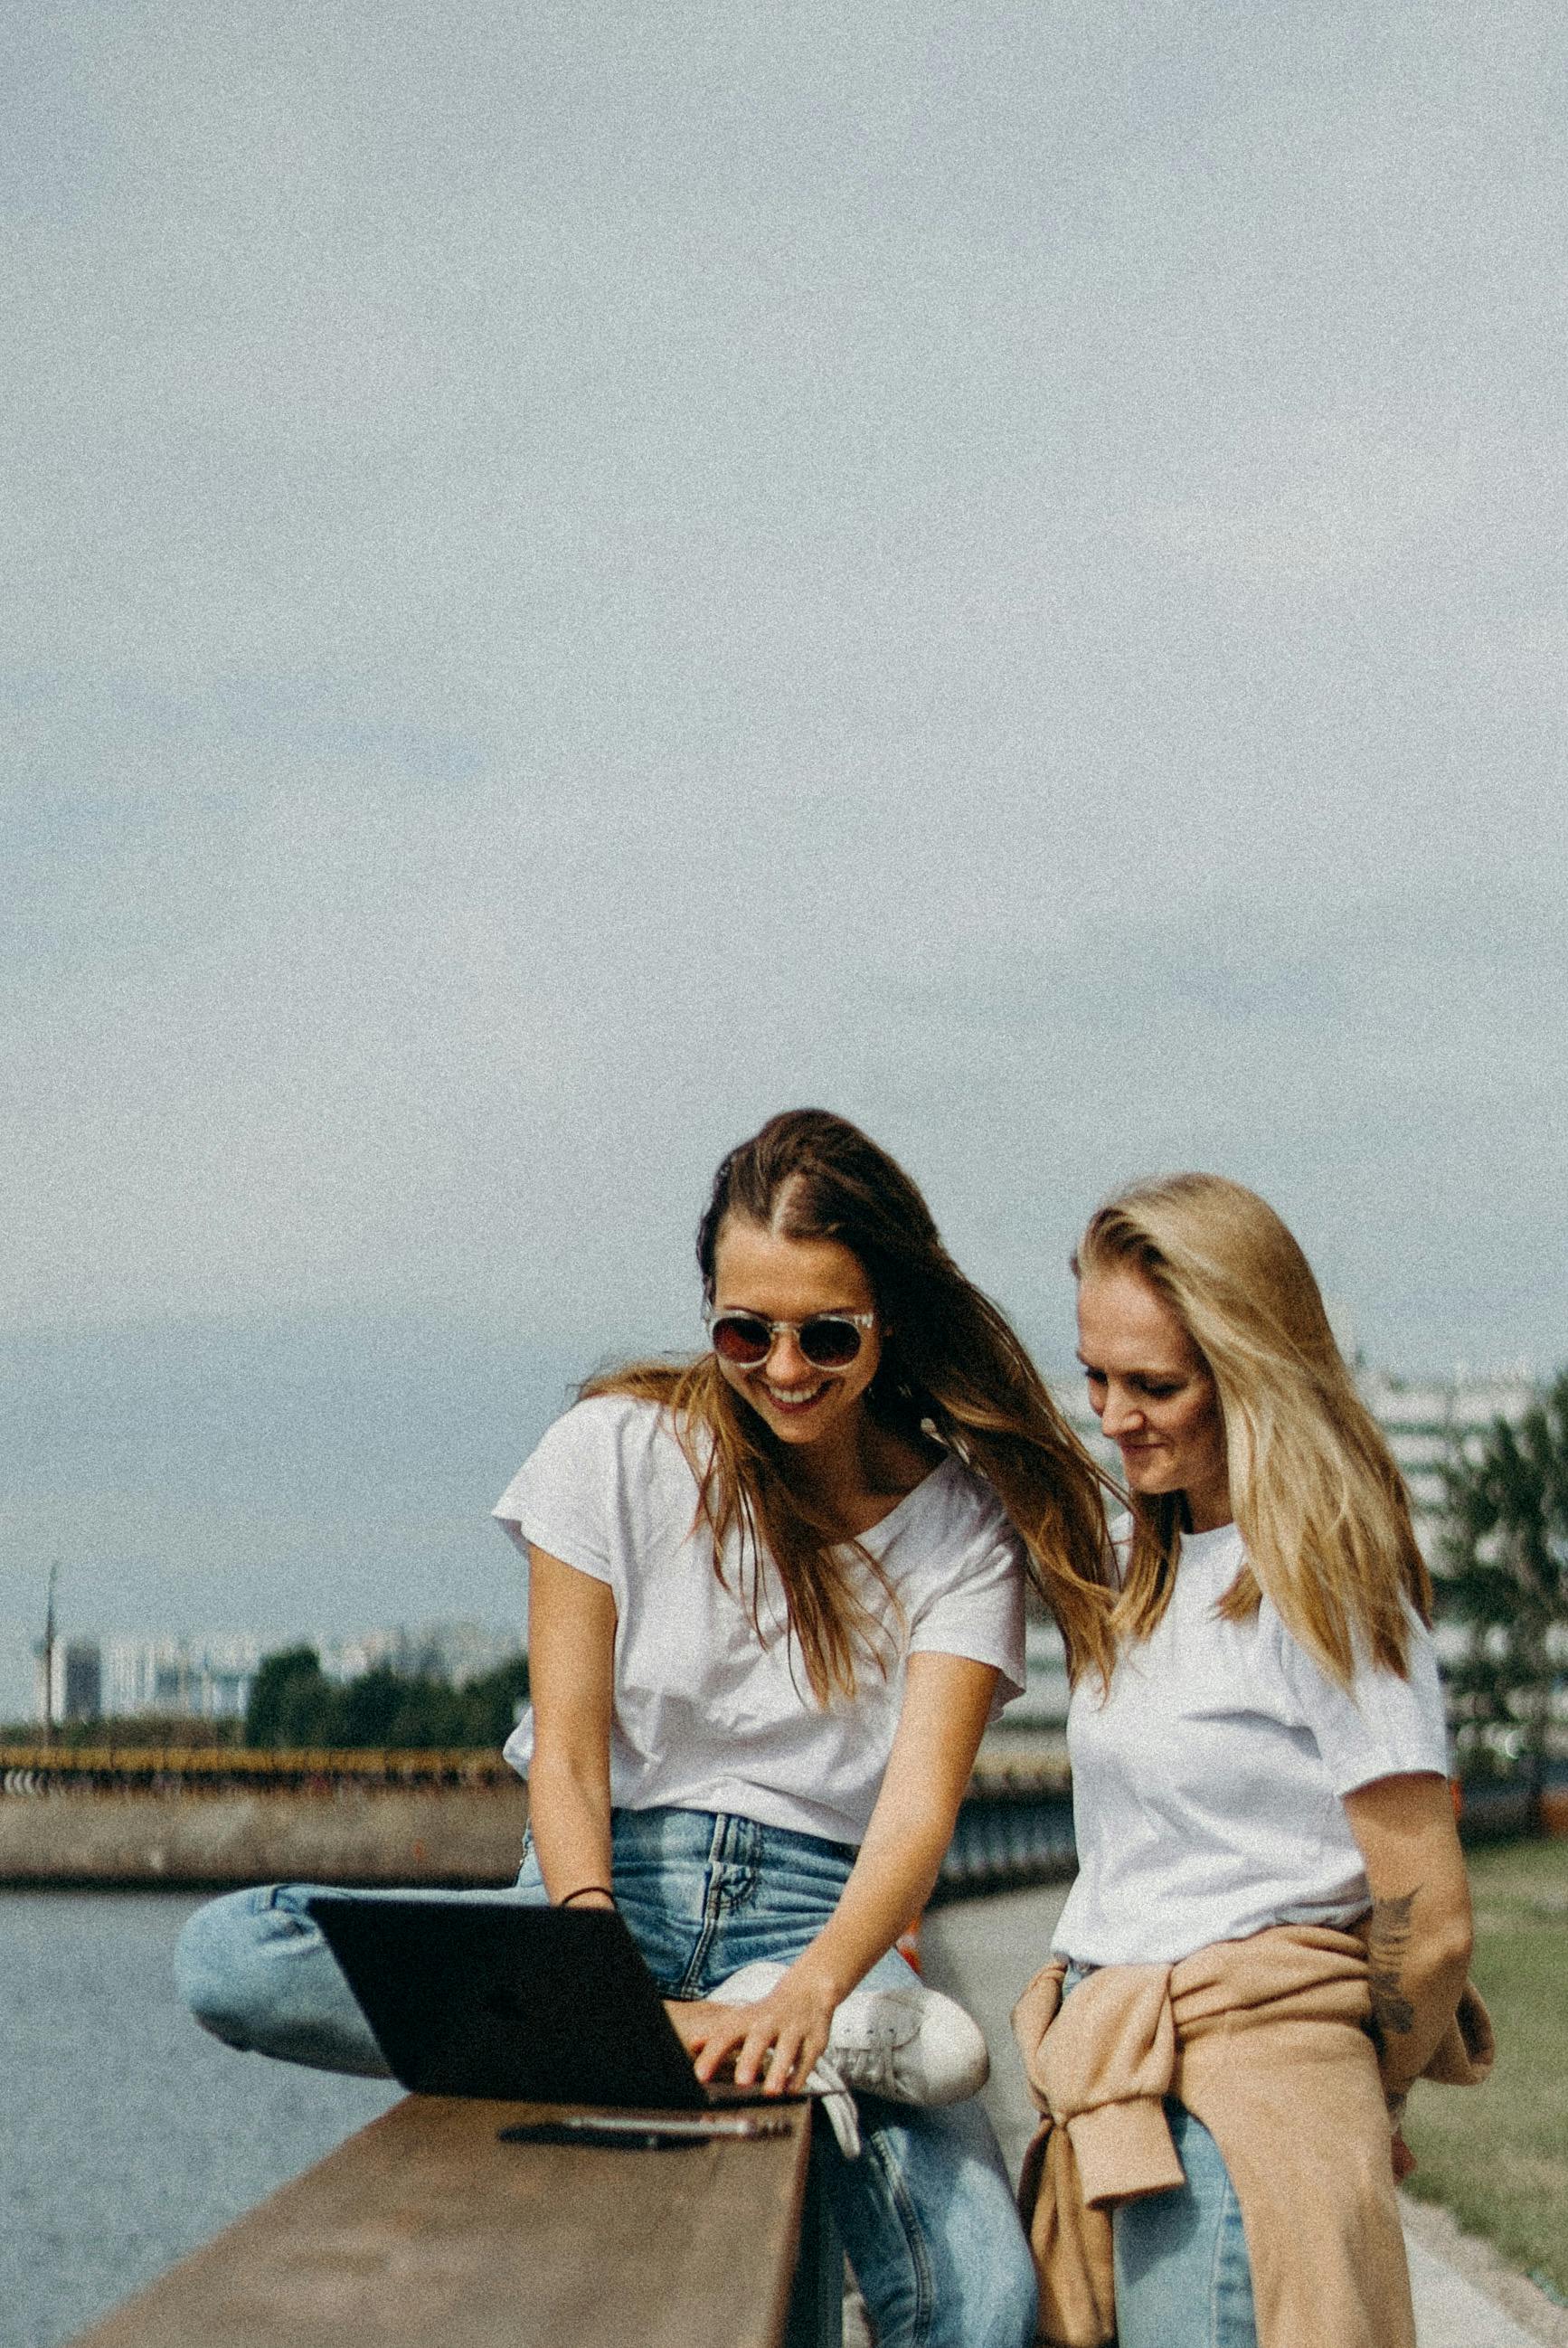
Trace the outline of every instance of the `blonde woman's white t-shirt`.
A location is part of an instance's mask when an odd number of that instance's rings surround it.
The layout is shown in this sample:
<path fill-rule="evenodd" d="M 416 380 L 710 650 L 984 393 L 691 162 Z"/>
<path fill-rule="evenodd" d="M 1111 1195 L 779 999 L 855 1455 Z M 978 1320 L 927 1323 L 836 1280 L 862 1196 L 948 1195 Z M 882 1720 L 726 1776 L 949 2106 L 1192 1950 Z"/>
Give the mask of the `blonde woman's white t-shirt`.
<path fill-rule="evenodd" d="M 610 1395 L 580 1402 L 550 1427 L 494 1511 L 520 1548 L 531 1544 L 611 1588 L 617 1616 L 610 1766 L 612 1804 L 631 1808 L 673 1807 L 724 1812 L 849 1844 L 862 1840 L 894 1741 L 909 1653 L 944 1653 L 996 1667 L 999 1674 L 992 1716 L 1023 1689 L 1023 1548 L 993 1492 L 955 1459 L 944 1459 L 863 1539 L 898 1601 L 894 1609 L 867 1575 L 864 1594 L 886 1624 L 888 1675 L 863 1665 L 856 1696 L 820 1706 L 811 1695 L 772 1563 L 761 1574 L 760 1638 L 741 1585 L 737 1543 L 728 1544 L 720 1578 L 707 1526 L 698 1521 L 698 1484 L 667 1415 L 657 1404 Z M 531 1712 L 507 1743 L 506 1758 L 526 1776 L 534 1746 Z"/>
<path fill-rule="evenodd" d="M 1370 1892 L 1341 1797 L 1384 1776 L 1447 1771 L 1448 1755 L 1443 1702 L 1430 1633 L 1411 1615 L 1408 1679 L 1365 1663 L 1348 1692 L 1323 1672 L 1288 1632 L 1266 1597 L 1250 1620 L 1228 1622 L 1215 1610 L 1245 1560 L 1235 1526 L 1183 1538 L 1173 1588 L 1163 1617 L 1146 1641 L 1122 1648 L 1104 1698 L 1086 1674 L 1071 1697 L 1068 1728 L 1080 1871 L 1052 1938 L 1056 1952 L 1084 1963 L 1173 1962 L 1203 1947 L 1286 1922 L 1346 1926 L 1368 1910 Z"/>

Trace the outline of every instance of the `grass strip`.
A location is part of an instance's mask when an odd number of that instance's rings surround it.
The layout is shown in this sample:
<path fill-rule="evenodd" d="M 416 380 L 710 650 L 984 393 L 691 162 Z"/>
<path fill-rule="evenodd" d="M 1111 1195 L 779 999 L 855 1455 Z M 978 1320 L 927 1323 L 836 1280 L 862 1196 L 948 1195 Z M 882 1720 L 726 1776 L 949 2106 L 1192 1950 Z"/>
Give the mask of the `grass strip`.
<path fill-rule="evenodd" d="M 1404 2189 L 1448 2208 L 1464 2229 L 1491 2242 L 1507 2260 L 1568 2305 L 1568 1839 L 1510 1843 L 1469 1853 L 1477 1923 L 1472 1977 L 1487 2003 L 1498 2037 L 1497 2066 L 1488 2085 L 1476 2092 L 1419 2085 L 1411 2098 L 1405 2134 L 1420 2164 Z"/>

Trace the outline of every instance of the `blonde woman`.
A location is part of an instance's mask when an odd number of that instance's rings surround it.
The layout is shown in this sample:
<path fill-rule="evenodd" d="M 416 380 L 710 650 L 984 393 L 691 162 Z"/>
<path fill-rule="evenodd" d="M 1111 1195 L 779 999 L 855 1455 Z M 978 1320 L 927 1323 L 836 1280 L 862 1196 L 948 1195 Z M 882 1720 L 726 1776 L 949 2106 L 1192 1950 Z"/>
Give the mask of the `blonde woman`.
<path fill-rule="evenodd" d="M 639 1364 L 593 1381 L 523 1466 L 496 1512 L 529 1557 L 533 1713 L 507 1749 L 529 1783 L 529 1845 L 514 1898 L 620 1909 L 665 1992 L 702 2076 L 732 2061 L 737 2079 L 779 2091 L 804 2083 L 825 2051 L 862 2096 L 860 2157 L 820 2147 L 838 2225 L 884 2348 L 1024 2348 L 1035 2332 L 1035 2275 L 993 2133 L 972 2093 L 984 2069 L 954 2078 L 951 2044 L 927 2048 L 930 2010 L 894 1942 L 931 1890 L 987 1720 L 1023 1682 L 1022 1581 L 1031 1569 L 1058 1613 L 1072 1657 L 1108 1655 L 1105 1529 L 1098 1480 L 1012 1331 L 946 1253 L 920 1192 L 892 1159 L 843 1118 L 806 1110 L 777 1117 L 721 1164 L 697 1237 L 709 1344 L 691 1362 Z M 276 1887 L 214 1904 L 186 1928 L 185 1990 L 203 2022 L 232 2043 L 348 2069 L 377 2069 L 380 2059 L 308 1913 L 308 1887 Z"/>
<path fill-rule="evenodd" d="M 1121 1454 L 1132 1513 L 1121 1540 L 1113 1669 L 1078 1677 L 1069 1721 L 1080 1870 L 1054 1937 L 1056 1962 L 1030 1985 L 1014 2020 L 1039 2099 L 1066 2126 L 1042 2130 L 1026 2170 L 1026 2205 L 1042 2268 L 1048 2338 L 1148 2348 L 1413 2348 L 1414 2328 L 1392 2180 L 1410 2164 L 1398 2130 L 1407 2090 L 1430 2065 L 1458 2078 L 1483 2067 L 1481 2016 L 1467 2059 L 1451 2032 L 1469 1960 L 1471 1911 L 1447 1779 L 1444 1714 L 1430 1632 L 1430 1591 L 1399 1473 L 1338 1354 L 1314 1277 L 1296 1242 L 1266 1201 L 1234 1182 L 1194 1173 L 1129 1188 L 1095 1212 L 1076 1253 L 1080 1348 L 1091 1404 Z"/>

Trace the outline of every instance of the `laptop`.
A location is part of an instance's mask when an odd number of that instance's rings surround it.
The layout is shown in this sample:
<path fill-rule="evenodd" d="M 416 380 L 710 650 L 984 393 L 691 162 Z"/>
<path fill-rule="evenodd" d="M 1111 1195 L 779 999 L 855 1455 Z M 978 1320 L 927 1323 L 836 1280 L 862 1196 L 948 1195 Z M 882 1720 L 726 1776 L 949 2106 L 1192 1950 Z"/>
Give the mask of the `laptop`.
<path fill-rule="evenodd" d="M 537 1907 L 498 1900 L 359 1899 L 323 1892 L 308 1902 L 398 2082 L 415 2093 L 682 2112 L 764 2102 L 760 2088 L 700 2081 L 664 2008 L 661 1991 L 623 1919 L 614 1910 Z"/>

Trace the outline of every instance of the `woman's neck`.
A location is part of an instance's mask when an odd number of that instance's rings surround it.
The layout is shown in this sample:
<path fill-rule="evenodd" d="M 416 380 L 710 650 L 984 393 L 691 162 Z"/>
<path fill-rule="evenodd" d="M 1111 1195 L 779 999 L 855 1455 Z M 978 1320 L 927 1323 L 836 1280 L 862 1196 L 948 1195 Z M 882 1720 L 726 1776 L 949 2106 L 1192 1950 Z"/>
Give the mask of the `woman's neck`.
<path fill-rule="evenodd" d="M 1183 1493 L 1183 1510 L 1187 1530 L 1195 1535 L 1216 1530 L 1231 1524 L 1234 1519 L 1227 1482 L 1211 1489 L 1189 1488 Z"/>
<path fill-rule="evenodd" d="M 815 1509 L 853 1534 L 870 1529 L 887 1510 L 889 1501 L 900 1498 L 922 1479 L 932 1463 L 863 1410 L 820 1442 L 788 1450 L 778 1461 L 785 1483 Z"/>

